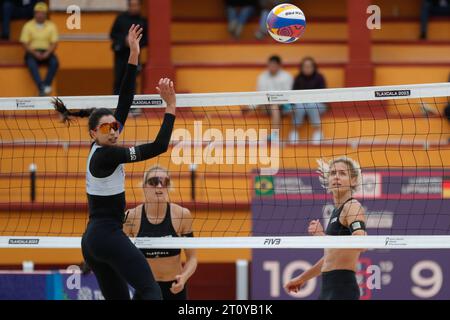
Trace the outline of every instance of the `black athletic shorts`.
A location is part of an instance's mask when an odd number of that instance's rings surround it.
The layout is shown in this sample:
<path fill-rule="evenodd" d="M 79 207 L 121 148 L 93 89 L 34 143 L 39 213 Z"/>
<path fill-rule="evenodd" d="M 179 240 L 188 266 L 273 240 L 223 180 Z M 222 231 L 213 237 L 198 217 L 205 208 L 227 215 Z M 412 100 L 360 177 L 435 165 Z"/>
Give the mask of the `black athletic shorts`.
<path fill-rule="evenodd" d="M 170 290 L 170 289 L 172 285 L 175 281 L 159 281 L 157 282 L 161 290 L 162 298 L 164 300 L 187 300 L 187 284 L 185 284 L 185 286 L 183 290 L 176 294 L 173 294 Z M 137 290 L 133 296 L 133 300 L 140 300 L 141 296 L 139 292 Z"/>
<path fill-rule="evenodd" d="M 358 300 L 360 296 L 360 290 L 356 279 L 356 275 L 354 271 L 348 270 L 335 270 L 331 271 L 322 273 L 322 284 L 320 293 L 319 300 Z"/>

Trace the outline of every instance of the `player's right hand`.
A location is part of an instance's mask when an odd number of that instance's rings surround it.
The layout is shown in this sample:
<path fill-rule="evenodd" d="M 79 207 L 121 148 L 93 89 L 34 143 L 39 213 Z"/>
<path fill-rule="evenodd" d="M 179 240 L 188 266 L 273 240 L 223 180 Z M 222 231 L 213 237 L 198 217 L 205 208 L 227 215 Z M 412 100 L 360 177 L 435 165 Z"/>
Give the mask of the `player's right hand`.
<path fill-rule="evenodd" d="M 131 27 L 130 27 L 127 39 L 130 50 L 130 51 L 135 52 L 138 54 L 140 53 L 140 47 L 139 43 L 143 36 L 143 28 L 139 25 L 135 25 L 133 23 Z"/>
<path fill-rule="evenodd" d="M 284 289 L 289 293 L 291 292 L 296 293 L 307 283 L 301 279 L 295 278 L 294 278 L 284 285 Z"/>

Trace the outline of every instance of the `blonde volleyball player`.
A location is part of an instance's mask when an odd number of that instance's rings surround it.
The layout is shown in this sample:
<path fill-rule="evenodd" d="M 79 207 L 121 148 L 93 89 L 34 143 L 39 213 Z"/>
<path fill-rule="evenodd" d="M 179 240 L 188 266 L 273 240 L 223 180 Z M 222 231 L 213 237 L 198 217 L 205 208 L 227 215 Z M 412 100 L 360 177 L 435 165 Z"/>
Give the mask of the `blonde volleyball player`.
<path fill-rule="evenodd" d="M 124 233 L 131 237 L 193 237 L 192 224 L 192 217 L 189 210 L 169 201 L 169 195 L 170 179 L 168 170 L 160 166 L 153 166 L 145 173 L 143 183 L 143 189 L 146 202 L 126 212 L 126 220 L 124 226 Z M 197 266 L 196 249 L 184 249 L 186 261 L 183 267 L 181 260 L 181 249 L 140 249 L 146 258 L 161 289 L 163 300 L 187 300 L 187 290 L 186 283 L 195 271 Z M 136 290 L 135 299 L 140 298 L 140 292 Z"/>
<path fill-rule="evenodd" d="M 318 160 L 319 166 L 320 180 L 323 187 L 332 193 L 335 207 L 325 232 L 319 220 L 314 220 L 309 223 L 308 231 L 311 235 L 318 236 L 328 235 L 333 236 L 353 235 L 358 236 L 366 236 L 365 225 L 365 216 L 363 206 L 351 196 L 361 186 L 361 171 L 357 162 L 347 157 L 341 157 L 326 163 L 322 160 Z M 322 284 L 319 299 L 326 300 L 359 300 L 360 293 L 356 278 L 357 265 L 360 254 L 365 249 L 324 249 L 324 255 L 313 267 L 286 283 L 284 288 L 289 292 L 296 292 L 309 280 L 320 275 L 322 276 Z"/>

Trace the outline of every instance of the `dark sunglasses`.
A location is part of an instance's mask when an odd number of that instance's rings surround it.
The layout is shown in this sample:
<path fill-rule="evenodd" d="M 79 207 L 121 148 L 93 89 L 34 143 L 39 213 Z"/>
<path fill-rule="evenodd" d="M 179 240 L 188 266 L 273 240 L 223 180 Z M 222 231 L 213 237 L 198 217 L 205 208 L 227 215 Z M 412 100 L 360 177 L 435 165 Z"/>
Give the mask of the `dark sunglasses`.
<path fill-rule="evenodd" d="M 170 178 L 166 177 L 150 177 L 146 182 L 146 184 L 151 186 L 156 187 L 157 187 L 160 183 L 162 187 L 166 187 L 170 186 Z"/>
<path fill-rule="evenodd" d="M 109 134 L 112 128 L 114 131 L 118 131 L 120 127 L 120 126 L 119 122 L 115 121 L 114 122 L 108 123 L 104 123 L 100 125 L 95 129 L 98 130 L 103 134 Z"/>

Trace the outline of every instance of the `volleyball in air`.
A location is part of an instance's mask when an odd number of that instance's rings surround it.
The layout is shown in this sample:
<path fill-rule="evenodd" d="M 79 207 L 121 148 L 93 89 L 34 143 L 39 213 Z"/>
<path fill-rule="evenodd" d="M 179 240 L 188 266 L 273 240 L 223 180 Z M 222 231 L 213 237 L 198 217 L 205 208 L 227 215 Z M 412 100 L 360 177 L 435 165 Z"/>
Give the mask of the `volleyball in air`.
<path fill-rule="evenodd" d="M 266 24 L 268 32 L 276 41 L 283 43 L 290 43 L 294 42 L 299 39 L 302 35 L 305 29 L 306 25 L 306 20 L 304 14 L 301 9 L 294 5 L 290 4 L 280 4 L 272 9 L 267 17 Z"/>

